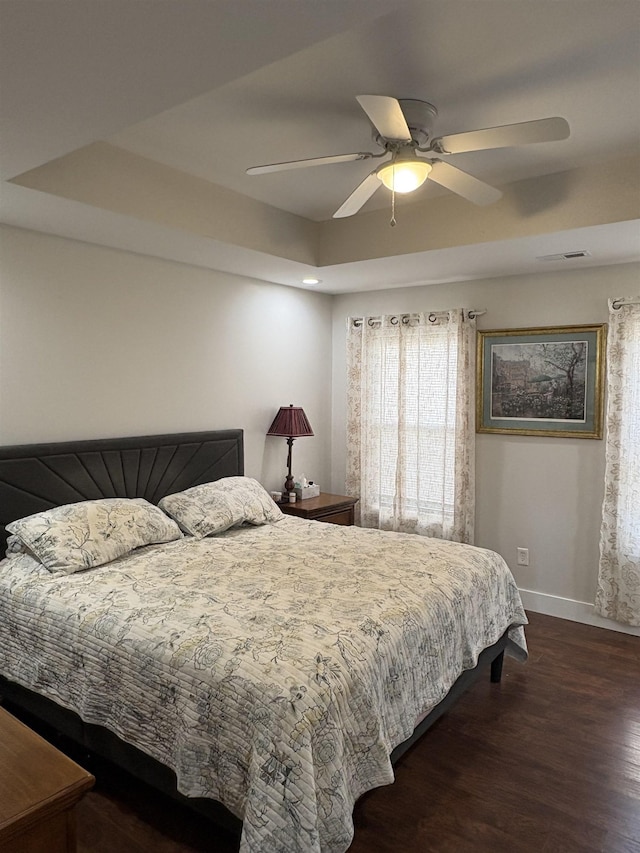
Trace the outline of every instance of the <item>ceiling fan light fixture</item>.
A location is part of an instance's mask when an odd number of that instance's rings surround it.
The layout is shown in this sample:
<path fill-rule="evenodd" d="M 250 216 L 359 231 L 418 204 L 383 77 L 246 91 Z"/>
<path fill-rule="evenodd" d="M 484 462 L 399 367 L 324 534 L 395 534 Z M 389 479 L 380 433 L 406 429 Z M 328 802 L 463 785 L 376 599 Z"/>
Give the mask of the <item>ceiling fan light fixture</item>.
<path fill-rule="evenodd" d="M 419 188 L 426 180 L 432 168 L 431 164 L 424 160 L 413 158 L 412 159 L 394 160 L 384 166 L 377 172 L 377 176 L 385 187 L 398 193 L 410 193 Z"/>

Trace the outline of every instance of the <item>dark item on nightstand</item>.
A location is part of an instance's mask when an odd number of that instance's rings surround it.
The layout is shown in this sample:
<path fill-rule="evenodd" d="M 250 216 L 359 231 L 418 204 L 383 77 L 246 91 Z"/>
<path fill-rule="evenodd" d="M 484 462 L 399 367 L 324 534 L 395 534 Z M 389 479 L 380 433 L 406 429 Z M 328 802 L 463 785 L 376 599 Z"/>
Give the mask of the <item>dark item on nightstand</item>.
<path fill-rule="evenodd" d="M 305 519 L 325 522 L 347 526 L 354 525 L 354 507 L 359 499 L 352 497 L 325 493 L 321 493 L 318 497 L 308 499 L 291 504 L 280 504 L 280 508 L 285 514 L 299 517 Z"/>
<path fill-rule="evenodd" d="M 291 405 L 287 407 L 281 407 L 269 429 L 267 435 L 287 437 L 288 451 L 287 463 L 288 475 L 284 485 L 284 493 L 292 492 L 295 485 L 292 473 L 292 446 L 295 438 L 314 435 L 312 428 L 302 408 Z"/>
<path fill-rule="evenodd" d="M 12 853 L 73 853 L 76 849 L 76 835 L 74 806 L 95 782 L 94 777 L 2 708 L 0 708 L 0 850 Z"/>

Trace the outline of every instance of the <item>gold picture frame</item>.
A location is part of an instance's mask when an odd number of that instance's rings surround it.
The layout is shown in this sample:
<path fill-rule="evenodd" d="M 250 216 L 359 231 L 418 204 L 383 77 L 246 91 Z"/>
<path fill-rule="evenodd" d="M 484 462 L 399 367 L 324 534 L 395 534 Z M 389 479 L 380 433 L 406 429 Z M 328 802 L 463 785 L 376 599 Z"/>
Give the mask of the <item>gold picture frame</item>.
<path fill-rule="evenodd" d="M 607 324 L 566 326 L 478 331 L 477 338 L 476 432 L 487 433 L 602 439 L 603 433 L 605 340 Z"/>

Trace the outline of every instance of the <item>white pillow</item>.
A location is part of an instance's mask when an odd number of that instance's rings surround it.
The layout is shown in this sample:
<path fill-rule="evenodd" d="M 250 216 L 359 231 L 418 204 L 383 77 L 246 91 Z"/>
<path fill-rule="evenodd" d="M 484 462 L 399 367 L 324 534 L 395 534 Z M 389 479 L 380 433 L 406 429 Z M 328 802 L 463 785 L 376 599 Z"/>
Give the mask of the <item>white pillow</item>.
<path fill-rule="evenodd" d="M 196 486 L 179 493 L 164 497 L 159 503 L 159 507 L 178 522 L 183 531 L 197 538 L 201 538 L 222 532 L 232 527 L 246 523 L 260 525 L 280 520 L 284 515 L 260 483 L 250 477 L 234 476 Z"/>
<path fill-rule="evenodd" d="M 23 518 L 6 525 L 6 531 L 17 536 L 24 544 L 50 571 L 70 574 L 83 569 L 107 563 L 141 546 L 171 541 L 183 537 L 179 527 L 157 507 L 143 499 L 109 498 L 65 505 Z"/>

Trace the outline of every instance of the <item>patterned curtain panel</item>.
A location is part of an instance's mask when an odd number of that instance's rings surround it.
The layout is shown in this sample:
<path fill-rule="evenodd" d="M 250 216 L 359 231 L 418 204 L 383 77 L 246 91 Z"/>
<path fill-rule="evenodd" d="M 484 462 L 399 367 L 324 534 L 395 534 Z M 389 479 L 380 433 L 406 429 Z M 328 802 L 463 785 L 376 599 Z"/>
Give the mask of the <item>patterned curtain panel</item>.
<path fill-rule="evenodd" d="M 364 318 L 349 318 L 347 341 L 347 493 L 359 496 L 359 523 L 364 527 L 413 533 L 468 543 L 473 542 L 475 485 L 474 432 L 475 320 L 467 319 L 461 309 L 435 314 L 392 315 Z"/>
<path fill-rule="evenodd" d="M 605 617 L 633 626 L 640 626 L 640 303 L 640 297 L 632 304 L 625 304 L 625 300 L 609 300 L 610 311 L 607 350 L 607 387 L 608 391 L 605 490 L 600 541 L 599 579 L 595 605 L 596 612 Z"/>

